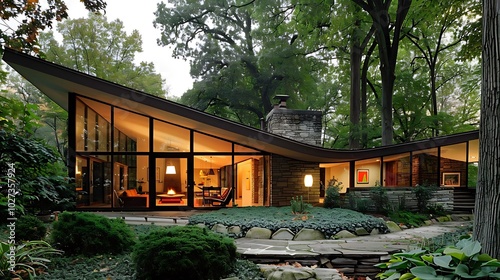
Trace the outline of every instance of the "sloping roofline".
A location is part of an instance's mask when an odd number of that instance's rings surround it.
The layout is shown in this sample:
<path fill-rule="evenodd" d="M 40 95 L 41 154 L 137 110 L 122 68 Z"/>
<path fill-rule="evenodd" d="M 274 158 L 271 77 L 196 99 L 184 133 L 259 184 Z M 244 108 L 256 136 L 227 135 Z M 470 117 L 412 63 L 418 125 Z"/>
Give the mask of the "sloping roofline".
<path fill-rule="evenodd" d="M 6 47 L 2 59 L 21 75 L 65 110 L 68 110 L 68 99 L 69 93 L 75 93 L 160 119 L 169 121 L 197 131 L 220 137 L 236 143 L 266 152 L 304 161 L 323 163 L 330 163 L 341 162 L 385 156 L 419 150 L 460 143 L 478 138 L 479 130 L 407 143 L 360 150 L 337 150 L 318 147 L 306 144 L 273 134 L 258 129 L 225 119 L 164 99 L 114 83 L 53 63 L 10 49 Z"/>

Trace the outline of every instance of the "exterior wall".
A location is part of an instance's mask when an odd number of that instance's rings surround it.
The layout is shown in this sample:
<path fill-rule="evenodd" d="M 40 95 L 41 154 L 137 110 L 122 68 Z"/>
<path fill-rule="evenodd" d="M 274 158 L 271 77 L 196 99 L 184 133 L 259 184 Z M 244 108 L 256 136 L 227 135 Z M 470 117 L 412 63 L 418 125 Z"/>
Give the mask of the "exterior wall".
<path fill-rule="evenodd" d="M 289 206 L 292 197 L 299 196 L 303 196 L 304 201 L 310 200 L 309 203 L 316 204 L 319 202 L 320 188 L 320 169 L 318 164 L 314 163 L 299 161 L 277 155 L 273 155 L 271 159 L 271 179 L 272 185 L 270 206 Z M 309 189 L 304 186 L 304 176 L 310 173 L 313 177 L 313 186 Z"/>
<path fill-rule="evenodd" d="M 399 207 L 400 201 L 404 196 L 405 202 L 405 207 L 409 210 L 415 211 L 418 210 L 417 205 L 417 201 L 415 196 L 411 188 L 387 188 L 387 193 L 389 200 L 389 204 L 395 208 Z M 440 188 L 434 193 L 434 197 L 429 201 L 429 205 L 442 205 L 445 211 L 453 211 L 453 204 L 454 200 L 452 188 Z M 354 192 L 362 199 L 371 200 L 370 195 L 370 191 L 366 189 L 362 190 L 357 189 L 357 190 L 350 189 L 349 192 Z M 373 211 L 374 209 L 373 205 L 368 208 Z"/>
<path fill-rule="evenodd" d="M 278 135 L 304 143 L 317 146 L 321 146 L 322 115 L 321 111 L 299 110 L 294 110 L 276 107 L 266 116 L 267 131 Z"/>

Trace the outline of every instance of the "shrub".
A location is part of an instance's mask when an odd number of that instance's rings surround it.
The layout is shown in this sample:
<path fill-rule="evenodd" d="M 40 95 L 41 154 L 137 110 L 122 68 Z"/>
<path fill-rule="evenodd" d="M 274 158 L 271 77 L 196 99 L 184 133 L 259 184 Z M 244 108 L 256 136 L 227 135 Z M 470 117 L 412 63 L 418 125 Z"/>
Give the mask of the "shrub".
<path fill-rule="evenodd" d="M 372 201 L 375 208 L 376 213 L 379 213 L 386 214 L 389 203 L 389 199 L 388 197 L 386 188 L 385 188 L 381 186 L 373 187 L 370 191 L 370 197 Z"/>
<path fill-rule="evenodd" d="M 160 229 L 140 237 L 139 242 L 135 247 L 132 256 L 136 267 L 137 275 L 137 279 L 219 279 L 229 274 L 234 266 L 236 258 L 236 247 L 232 239 L 214 233 L 204 228 L 193 226 L 183 226 Z"/>
<path fill-rule="evenodd" d="M 420 212 L 426 212 L 428 203 L 429 203 L 430 199 L 432 199 L 434 195 L 434 192 L 438 189 L 434 186 L 425 185 L 419 185 L 417 184 L 412 190 L 416 197 L 417 202 L 417 206 Z"/>
<path fill-rule="evenodd" d="M 292 197 L 291 204 L 291 209 L 293 214 L 306 214 L 312 206 L 310 204 L 306 203 L 304 203 L 303 198 L 302 196 L 298 196 L 296 197 Z"/>
<path fill-rule="evenodd" d="M 51 255 L 60 255 L 62 252 L 51 247 L 51 245 L 46 242 L 41 240 L 31 241 L 18 245 L 12 245 L 5 242 L 0 242 L 0 275 L 2 279 L 20 279 L 28 278 L 31 279 L 35 277 L 36 273 L 40 268 L 47 269 L 46 263 L 50 262 L 50 260 L 46 258 Z"/>
<path fill-rule="evenodd" d="M 341 203 L 340 199 L 341 197 L 340 192 L 342 189 L 342 182 L 339 182 L 334 176 L 328 183 L 326 191 L 326 195 L 324 201 L 324 207 L 327 208 L 337 208 L 341 207 Z"/>
<path fill-rule="evenodd" d="M 384 270 L 375 277 L 382 279 L 463 279 L 469 279 L 473 278 L 480 279 L 488 279 L 488 277 L 496 279 L 500 279 L 500 262 L 492 258 L 486 254 L 480 254 L 481 246 L 479 242 L 468 239 L 462 239 L 453 246 L 443 248 L 431 253 L 426 250 L 420 249 L 399 253 L 393 254 L 388 262 L 375 265 Z"/>
<path fill-rule="evenodd" d="M 47 232 L 47 228 L 41 220 L 34 216 L 26 215 L 21 217 L 17 219 L 15 231 L 16 231 L 16 242 L 20 241 L 25 240 L 23 241 L 34 240 L 43 240 Z"/>
<path fill-rule="evenodd" d="M 96 214 L 88 213 L 63 212 L 59 216 L 59 220 L 54 223 L 53 230 L 50 237 L 57 247 L 70 254 L 83 254 L 88 255 L 106 253 L 118 253 L 129 250 L 135 243 L 135 237 L 131 229 L 125 223 L 122 219 L 110 219 Z"/>

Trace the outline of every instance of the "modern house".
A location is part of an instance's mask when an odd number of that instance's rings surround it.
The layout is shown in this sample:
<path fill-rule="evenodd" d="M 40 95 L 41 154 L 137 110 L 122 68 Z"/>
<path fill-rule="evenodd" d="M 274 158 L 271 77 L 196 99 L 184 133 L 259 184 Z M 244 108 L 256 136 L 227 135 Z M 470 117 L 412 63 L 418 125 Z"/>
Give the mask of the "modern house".
<path fill-rule="evenodd" d="M 323 194 L 321 186 L 334 177 L 343 183 L 344 191 L 356 191 L 379 185 L 393 189 L 406 188 L 420 184 L 434 184 L 453 193 L 453 188 L 468 188 L 469 167 L 478 163 L 478 131 L 395 145 L 363 150 L 334 150 L 321 148 L 321 112 L 286 108 L 286 96 L 278 96 L 279 102 L 267 116 L 266 128 L 258 129 L 237 123 L 52 63 L 6 48 L 3 58 L 11 67 L 68 112 L 69 158 L 69 176 L 76 178 L 77 207 L 82 209 L 137 210 L 167 210 L 216 206 L 212 197 L 230 195 L 226 201 L 235 206 L 288 206 L 292 197 L 302 195 L 312 203 L 318 202 Z M 312 187 L 304 187 L 304 175 L 313 175 Z"/>

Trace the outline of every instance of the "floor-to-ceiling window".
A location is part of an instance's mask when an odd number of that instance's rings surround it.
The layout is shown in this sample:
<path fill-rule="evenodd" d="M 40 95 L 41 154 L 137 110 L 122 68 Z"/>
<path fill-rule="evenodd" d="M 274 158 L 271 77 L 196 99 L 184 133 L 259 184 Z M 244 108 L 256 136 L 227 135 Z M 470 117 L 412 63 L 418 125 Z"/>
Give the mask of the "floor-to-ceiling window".
<path fill-rule="evenodd" d="M 75 103 L 75 114 L 76 158 L 75 169 L 77 200 L 77 207 L 101 208 L 156 209 L 167 209 L 180 206 L 205 207 L 216 206 L 211 198 L 224 198 L 224 195 L 231 195 L 227 201 L 228 205 L 249 206 L 266 204 L 265 192 L 266 188 L 264 157 L 261 152 L 214 136 L 198 132 L 176 125 L 174 120 L 161 120 L 138 114 L 129 110 L 99 102 L 95 100 L 77 96 Z"/>

